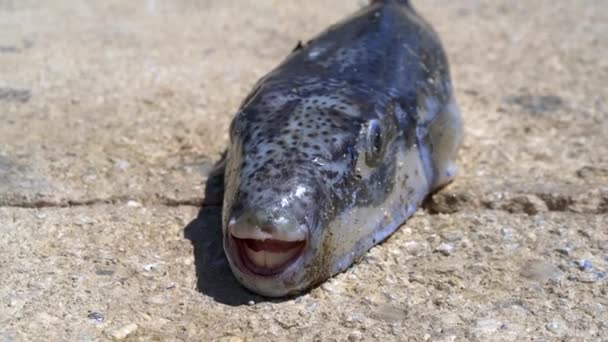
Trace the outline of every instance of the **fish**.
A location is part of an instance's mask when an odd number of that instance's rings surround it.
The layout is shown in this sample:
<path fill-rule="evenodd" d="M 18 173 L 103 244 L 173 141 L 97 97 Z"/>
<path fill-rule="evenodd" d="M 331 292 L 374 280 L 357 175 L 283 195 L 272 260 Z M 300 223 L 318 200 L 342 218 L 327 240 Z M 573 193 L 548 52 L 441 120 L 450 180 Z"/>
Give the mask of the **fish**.
<path fill-rule="evenodd" d="M 458 172 L 455 160 L 463 139 L 463 121 L 454 94 L 447 57 L 438 35 L 427 21 L 420 16 L 408 0 L 376 0 L 369 3 L 350 16 L 327 29 L 305 44 L 299 43 L 280 65 L 258 81 L 240 106 L 229 127 L 230 142 L 225 156 L 224 195 L 222 210 L 222 230 L 224 251 L 233 274 L 244 287 L 263 296 L 274 297 L 292 296 L 305 292 L 348 268 L 362 258 L 369 249 L 387 239 L 420 207 L 426 197 L 450 183 Z"/>

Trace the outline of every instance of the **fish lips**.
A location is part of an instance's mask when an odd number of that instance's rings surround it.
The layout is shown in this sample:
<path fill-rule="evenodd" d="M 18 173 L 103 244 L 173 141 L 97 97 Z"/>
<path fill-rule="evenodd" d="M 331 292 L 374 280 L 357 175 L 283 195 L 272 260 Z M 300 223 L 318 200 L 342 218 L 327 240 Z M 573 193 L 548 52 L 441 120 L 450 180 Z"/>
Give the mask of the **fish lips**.
<path fill-rule="evenodd" d="M 236 238 L 229 234 L 225 237 L 224 248 L 231 268 L 234 274 L 241 284 L 252 291 L 265 296 L 272 297 L 279 297 L 291 295 L 299 292 L 308 285 L 306 281 L 302 281 L 306 276 L 306 260 L 310 258 L 311 251 L 309 238 L 300 241 L 292 242 L 293 255 L 289 255 L 284 262 L 278 264 L 274 267 L 259 267 L 258 263 L 252 261 L 256 256 L 248 255 L 249 249 L 255 252 L 256 244 Z M 270 242 L 268 248 L 278 247 L 279 250 L 288 246 L 272 246 L 273 242 Z M 263 253 L 271 253 L 264 249 Z"/>
<path fill-rule="evenodd" d="M 244 273 L 248 273 L 255 276 L 262 277 L 270 277 L 277 276 L 283 273 L 299 259 L 303 256 L 305 250 L 308 243 L 308 239 L 295 241 L 285 241 L 269 239 L 264 240 L 246 239 L 240 239 L 231 235 L 231 239 L 234 245 L 238 262 L 236 266 Z"/>

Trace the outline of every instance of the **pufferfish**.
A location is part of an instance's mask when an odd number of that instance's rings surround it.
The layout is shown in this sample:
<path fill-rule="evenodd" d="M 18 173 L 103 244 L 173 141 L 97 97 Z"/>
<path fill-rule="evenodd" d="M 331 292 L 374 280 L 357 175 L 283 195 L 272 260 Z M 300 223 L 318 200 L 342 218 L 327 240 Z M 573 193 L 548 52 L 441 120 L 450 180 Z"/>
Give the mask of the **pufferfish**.
<path fill-rule="evenodd" d="M 426 197 L 452 181 L 457 171 L 454 160 L 463 138 L 463 126 L 460 112 L 454 97 L 447 58 L 437 34 L 406 0 L 376 0 L 304 44 L 299 44 L 280 65 L 260 80 L 241 105 L 230 126 L 230 144 L 226 153 L 222 221 L 223 246 L 232 271 L 240 283 L 252 291 L 272 298 L 300 293 L 343 271 L 361 258 L 370 248 L 386 239 L 412 215 Z"/>

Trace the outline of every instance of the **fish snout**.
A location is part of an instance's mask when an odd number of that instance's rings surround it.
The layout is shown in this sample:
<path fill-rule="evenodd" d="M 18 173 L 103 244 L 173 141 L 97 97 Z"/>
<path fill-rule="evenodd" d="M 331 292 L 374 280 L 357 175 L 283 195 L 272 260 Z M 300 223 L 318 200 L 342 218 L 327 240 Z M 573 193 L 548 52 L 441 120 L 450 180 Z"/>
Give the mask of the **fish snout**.
<path fill-rule="evenodd" d="M 232 251 L 231 256 L 235 259 L 237 267 L 244 272 L 260 276 L 273 276 L 281 273 L 302 256 L 308 243 L 308 230 L 306 225 L 300 224 L 294 216 L 286 213 L 272 215 L 266 211 L 252 209 L 244 212 L 237 217 L 230 219 L 227 228 L 227 232 Z"/>

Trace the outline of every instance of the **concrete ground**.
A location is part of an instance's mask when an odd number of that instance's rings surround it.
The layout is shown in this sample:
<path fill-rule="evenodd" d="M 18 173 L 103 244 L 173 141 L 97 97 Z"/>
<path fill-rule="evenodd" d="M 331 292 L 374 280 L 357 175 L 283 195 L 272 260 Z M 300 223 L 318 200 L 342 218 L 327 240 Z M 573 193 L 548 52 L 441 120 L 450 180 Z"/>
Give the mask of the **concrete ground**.
<path fill-rule="evenodd" d="M 466 122 L 466 140 L 460 156 L 461 175 L 386 242 L 372 249 L 362 262 L 307 294 L 287 300 L 267 300 L 241 289 L 228 271 L 218 236 L 218 211 L 209 172 L 227 143 L 227 127 L 238 105 L 258 78 L 277 65 L 299 40 L 305 40 L 362 5 L 365 1 L 192 0 L 62 1 L 0 0 L 0 341 L 49 340 L 209 340 L 232 341 L 310 340 L 327 341 L 387 340 L 446 341 L 607 341 L 608 329 L 608 2 L 601 0 L 509 0 L 413 1 L 441 35 L 449 56 L 458 97 Z M 199 213 L 207 182 L 207 207 Z"/>

